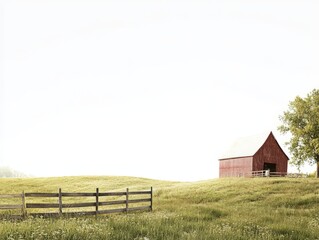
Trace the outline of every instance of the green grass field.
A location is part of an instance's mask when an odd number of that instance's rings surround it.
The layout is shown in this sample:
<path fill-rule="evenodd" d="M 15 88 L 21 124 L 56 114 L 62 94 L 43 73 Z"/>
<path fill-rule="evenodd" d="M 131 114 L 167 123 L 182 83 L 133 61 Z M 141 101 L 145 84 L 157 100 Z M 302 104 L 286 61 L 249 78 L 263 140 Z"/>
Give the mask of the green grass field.
<path fill-rule="evenodd" d="M 94 192 L 96 187 L 100 187 L 100 191 L 122 191 L 127 188 L 141 190 L 148 189 L 153 185 L 154 193 L 154 212 L 140 212 L 124 214 L 100 215 L 96 217 L 63 218 L 57 219 L 28 218 L 21 221 L 0 220 L 0 239 L 123 239 L 149 240 L 154 239 L 272 239 L 319 239 L 319 180 L 315 179 L 261 178 L 247 179 L 242 178 L 234 179 L 221 179 L 189 183 L 161 181 L 147 179 L 126 177 L 66 177 L 64 178 L 36 178 L 14 179 L 0 179 L 0 194 L 9 193 L 20 193 L 23 189 L 27 192 L 56 192 L 59 187 L 66 191 L 82 191 Z"/>

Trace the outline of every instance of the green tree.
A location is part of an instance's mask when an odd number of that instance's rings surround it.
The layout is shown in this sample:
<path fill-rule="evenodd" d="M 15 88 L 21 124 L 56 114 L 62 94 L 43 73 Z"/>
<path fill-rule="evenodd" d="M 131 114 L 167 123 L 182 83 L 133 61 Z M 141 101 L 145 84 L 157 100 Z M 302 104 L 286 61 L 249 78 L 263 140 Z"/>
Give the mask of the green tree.
<path fill-rule="evenodd" d="M 292 155 L 292 163 L 299 168 L 306 162 L 317 165 L 316 177 L 319 178 L 319 89 L 315 89 L 311 92 L 304 98 L 297 96 L 294 100 L 290 102 L 288 106 L 288 110 L 283 113 L 279 118 L 283 124 L 278 127 L 278 129 L 281 133 L 285 134 L 289 132 L 291 135 L 290 141 L 286 143 L 289 146 L 289 150 Z"/>

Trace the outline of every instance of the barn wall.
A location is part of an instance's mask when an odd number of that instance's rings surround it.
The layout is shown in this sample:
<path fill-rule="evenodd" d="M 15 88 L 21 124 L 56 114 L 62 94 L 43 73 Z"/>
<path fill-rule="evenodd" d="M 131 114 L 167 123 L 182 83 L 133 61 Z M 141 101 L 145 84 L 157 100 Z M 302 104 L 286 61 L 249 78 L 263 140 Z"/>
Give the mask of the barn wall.
<path fill-rule="evenodd" d="M 256 153 L 253 157 L 253 171 L 256 171 L 263 170 L 264 165 L 265 161 L 267 163 L 272 163 L 276 164 L 276 171 L 279 172 L 287 172 L 288 160 L 288 158 L 282 150 L 275 139 L 273 135 L 274 134 L 270 134 L 264 144 Z"/>
<path fill-rule="evenodd" d="M 219 161 L 219 177 L 234 177 L 243 176 L 247 173 L 250 173 L 252 170 L 252 157 L 243 157 L 239 158 L 233 158 Z"/>

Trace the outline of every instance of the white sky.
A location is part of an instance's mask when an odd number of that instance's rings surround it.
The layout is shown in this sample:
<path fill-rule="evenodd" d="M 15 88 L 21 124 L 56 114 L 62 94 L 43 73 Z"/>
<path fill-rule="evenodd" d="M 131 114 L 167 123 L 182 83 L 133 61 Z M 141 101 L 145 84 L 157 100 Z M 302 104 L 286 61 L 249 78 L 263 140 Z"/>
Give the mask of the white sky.
<path fill-rule="evenodd" d="M 276 131 L 279 122 L 278 117 L 296 95 L 304 96 L 314 88 L 319 88 L 319 0 L 279 1 L 264 0 L 210 1 L 191 0 L 187 1 L 132 0 L 78 1 L 47 0 L 31 1 L 1 0 L 0 17 L 1 72 L 0 93 L 0 164 L 37 176 L 90 175 L 125 175 L 174 180 L 197 180 L 218 177 L 218 158 L 236 138 L 272 130 L 282 146 L 286 139 Z"/>

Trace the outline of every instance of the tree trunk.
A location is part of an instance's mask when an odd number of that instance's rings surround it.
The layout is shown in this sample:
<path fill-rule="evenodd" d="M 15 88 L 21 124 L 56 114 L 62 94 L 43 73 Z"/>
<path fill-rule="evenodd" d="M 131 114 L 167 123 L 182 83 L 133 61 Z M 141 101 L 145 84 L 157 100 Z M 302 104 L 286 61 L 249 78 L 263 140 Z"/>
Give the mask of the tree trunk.
<path fill-rule="evenodd" d="M 316 167 L 317 165 L 316 170 L 316 178 L 319 178 L 319 154 L 315 154 L 314 157 L 315 163 L 316 161 Z"/>

